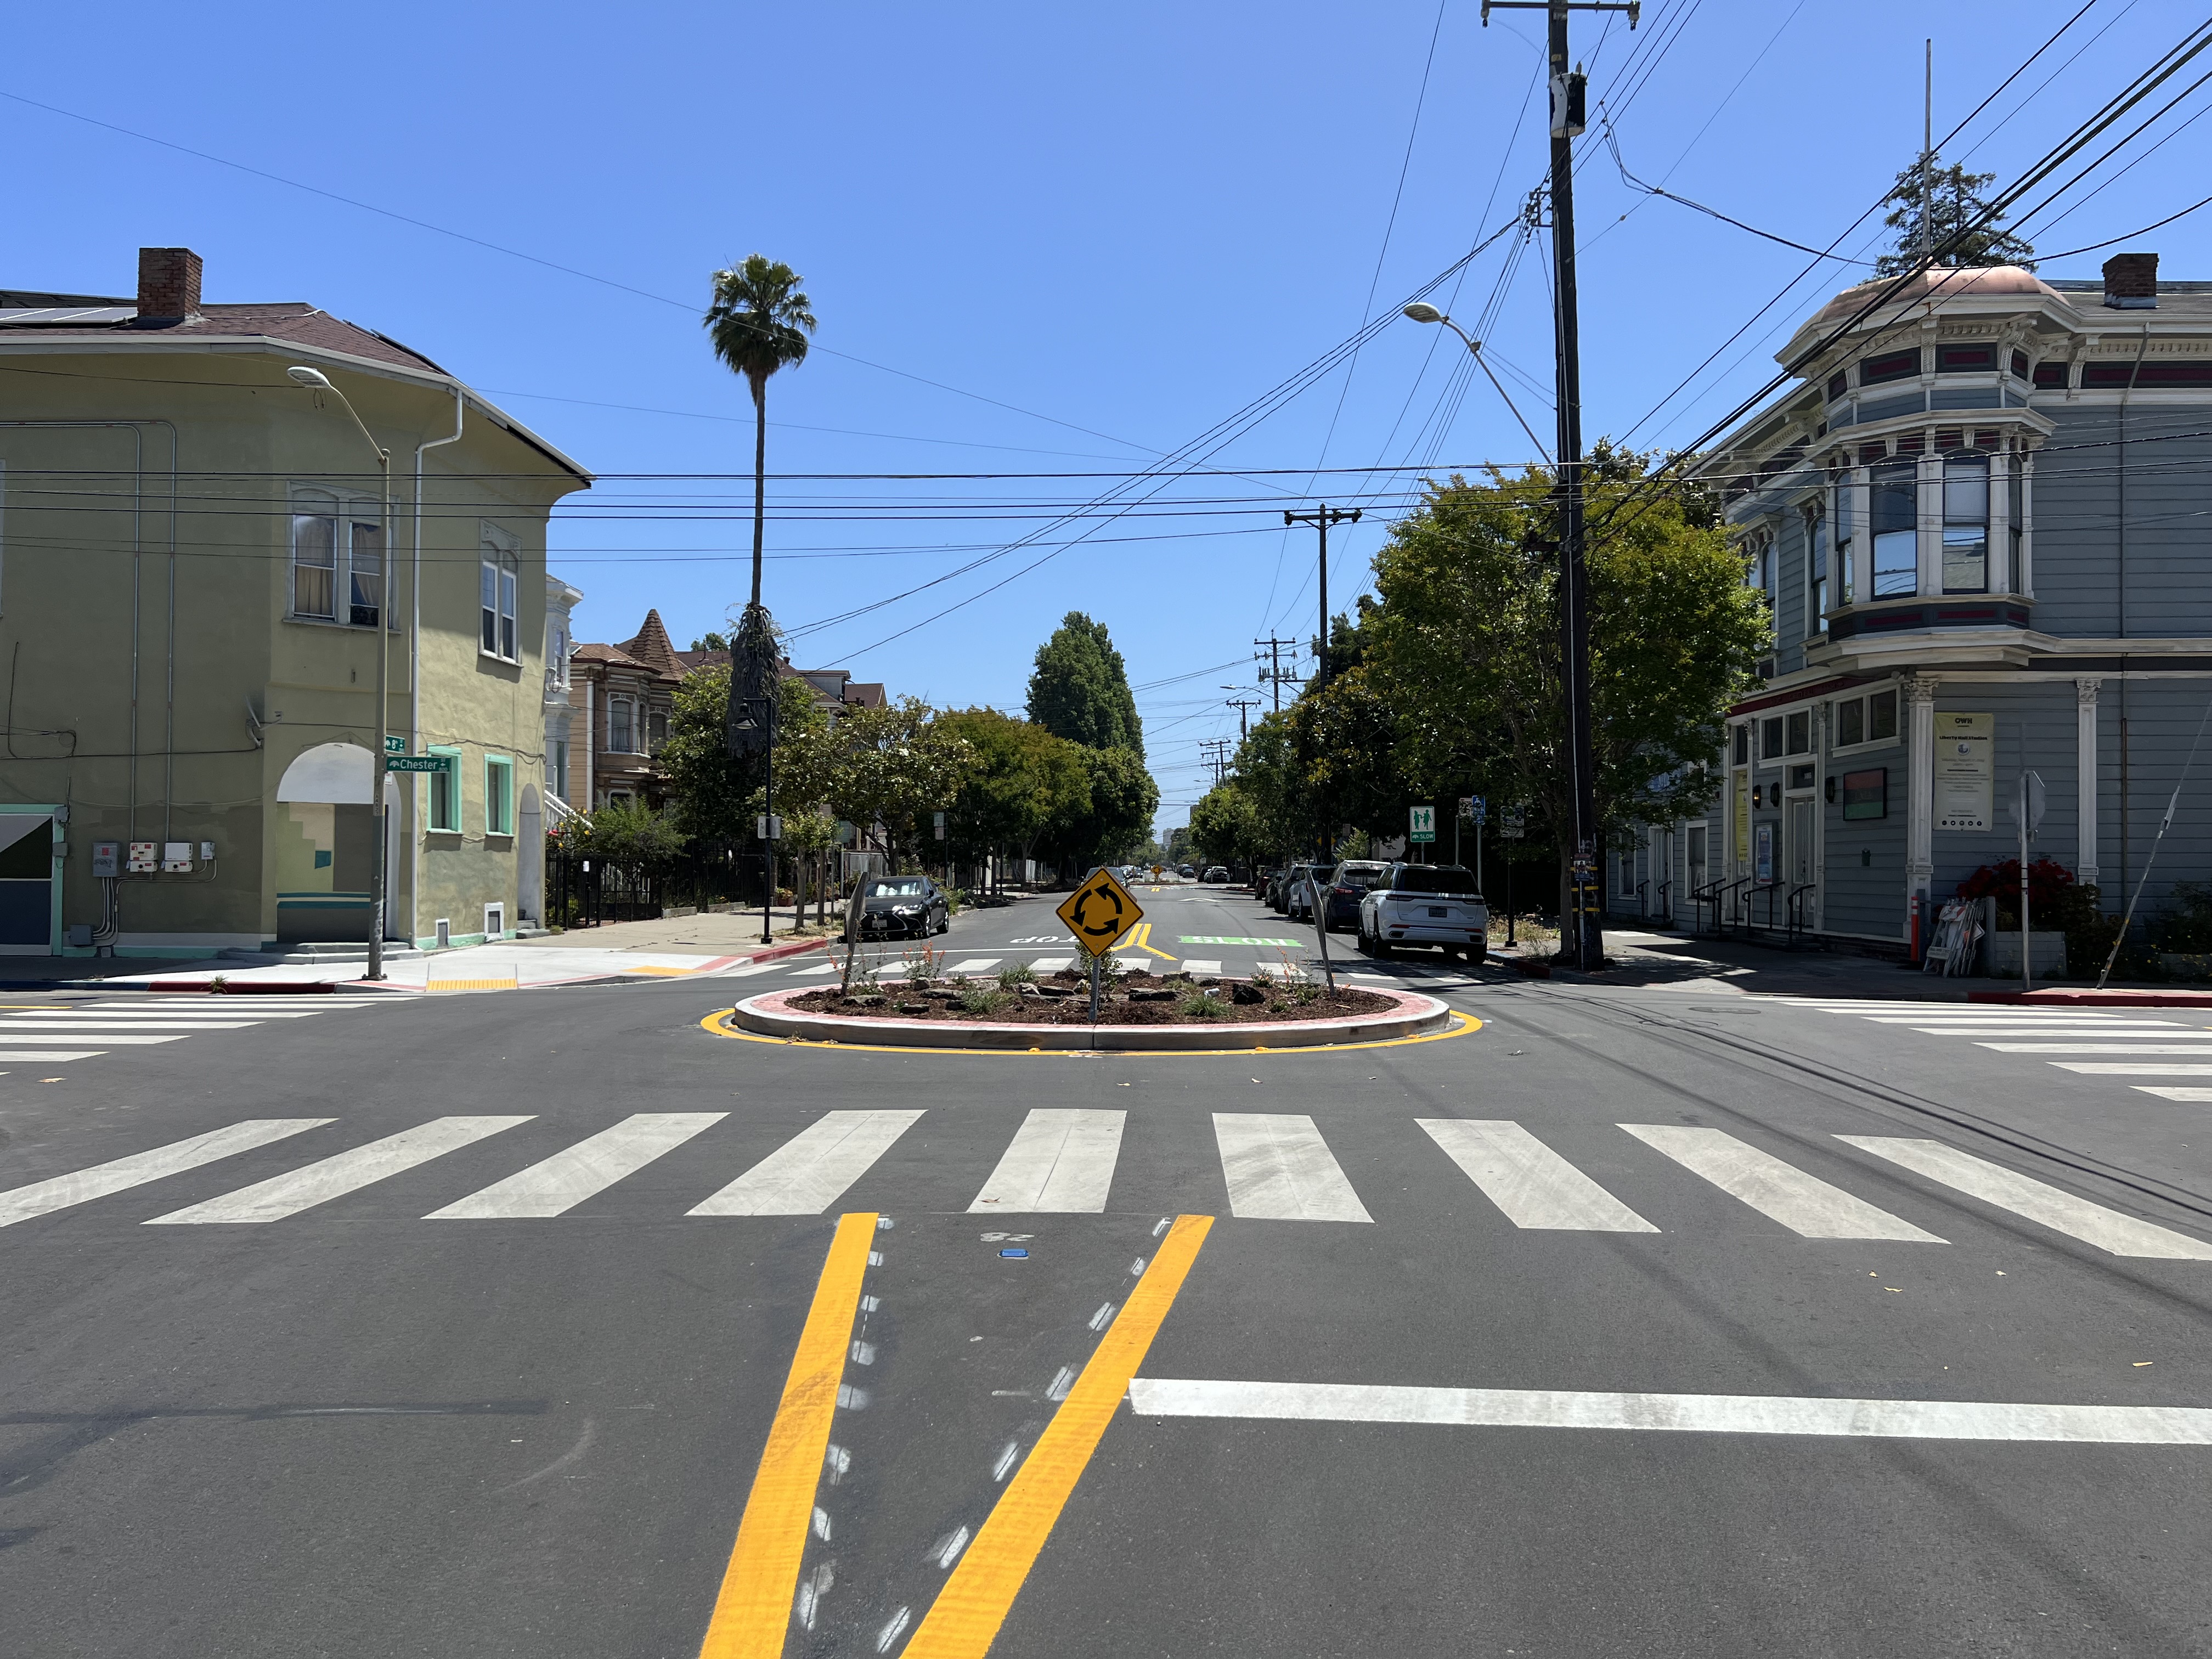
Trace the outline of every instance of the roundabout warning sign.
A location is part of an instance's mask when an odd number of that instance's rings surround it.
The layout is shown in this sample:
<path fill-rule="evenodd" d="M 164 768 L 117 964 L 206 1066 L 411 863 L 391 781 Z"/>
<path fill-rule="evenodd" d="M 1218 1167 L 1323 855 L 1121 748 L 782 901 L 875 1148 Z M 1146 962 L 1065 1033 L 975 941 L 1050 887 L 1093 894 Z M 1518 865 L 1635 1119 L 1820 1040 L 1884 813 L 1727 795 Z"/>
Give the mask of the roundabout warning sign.
<path fill-rule="evenodd" d="M 1076 939 L 1094 954 L 1102 953 L 1144 916 L 1141 908 L 1109 872 L 1102 869 L 1094 872 L 1058 908 L 1057 914 Z"/>

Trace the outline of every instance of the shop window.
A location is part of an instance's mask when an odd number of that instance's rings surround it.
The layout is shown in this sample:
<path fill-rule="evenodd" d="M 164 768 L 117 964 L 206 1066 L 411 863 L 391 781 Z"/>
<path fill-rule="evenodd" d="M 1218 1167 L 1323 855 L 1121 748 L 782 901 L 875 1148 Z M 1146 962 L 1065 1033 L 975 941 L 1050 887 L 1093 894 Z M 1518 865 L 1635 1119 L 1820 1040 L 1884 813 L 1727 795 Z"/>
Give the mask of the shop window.
<path fill-rule="evenodd" d="M 1781 717 L 1770 717 L 1760 721 L 1760 745 L 1762 759 L 1778 758 L 1783 752 L 1784 722 Z"/>
<path fill-rule="evenodd" d="M 1899 693 L 1893 690 L 1870 695 L 1868 700 L 1868 741 L 1893 739 L 1898 734 Z"/>
<path fill-rule="evenodd" d="M 1786 717 L 1786 753 L 1793 756 L 1811 752 L 1810 712 L 1807 710 L 1792 713 Z"/>

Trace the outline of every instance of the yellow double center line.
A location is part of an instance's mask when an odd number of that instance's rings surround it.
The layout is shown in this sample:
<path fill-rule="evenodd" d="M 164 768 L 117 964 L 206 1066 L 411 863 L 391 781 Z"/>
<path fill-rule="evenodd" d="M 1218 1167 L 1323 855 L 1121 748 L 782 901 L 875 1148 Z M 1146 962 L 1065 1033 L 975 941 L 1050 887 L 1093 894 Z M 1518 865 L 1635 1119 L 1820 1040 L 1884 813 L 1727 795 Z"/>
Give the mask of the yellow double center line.
<path fill-rule="evenodd" d="M 998 1502 L 905 1650 L 905 1659 L 983 1659 L 1194 1265 L 1213 1218 L 1185 1214 L 1176 1219 L 1082 1372 Z M 842 1216 L 823 1267 L 702 1644 L 700 1659 L 780 1659 L 790 1622 L 845 1360 L 878 1218 L 870 1213 Z"/>
<path fill-rule="evenodd" d="M 1176 960 L 1173 954 L 1156 949 L 1149 943 L 1152 924 L 1148 921 L 1141 921 L 1134 924 L 1109 950 L 1114 951 L 1139 949 L 1167 960 Z"/>

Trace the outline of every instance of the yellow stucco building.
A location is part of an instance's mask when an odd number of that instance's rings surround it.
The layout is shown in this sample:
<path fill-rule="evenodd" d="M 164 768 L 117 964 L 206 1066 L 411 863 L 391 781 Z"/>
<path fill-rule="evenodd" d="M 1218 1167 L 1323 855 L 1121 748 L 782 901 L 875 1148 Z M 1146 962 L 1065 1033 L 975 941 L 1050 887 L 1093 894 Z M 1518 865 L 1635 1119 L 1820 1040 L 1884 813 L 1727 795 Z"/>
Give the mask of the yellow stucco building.
<path fill-rule="evenodd" d="M 0 653 L 9 675 L 0 766 L 0 953 L 89 952 L 205 957 L 220 951 L 367 942 L 373 884 L 377 750 L 444 758 L 443 770 L 386 777 L 388 939 L 459 944 L 514 930 L 538 915 L 546 744 L 546 523 L 556 501 L 592 482 L 581 467 L 416 351 L 301 302 L 204 304 L 199 258 L 184 249 L 143 249 L 132 299 L 0 290 Z M 374 710 L 379 642 L 388 652 L 386 718 Z M 389 486 L 380 503 L 378 446 L 389 452 Z"/>

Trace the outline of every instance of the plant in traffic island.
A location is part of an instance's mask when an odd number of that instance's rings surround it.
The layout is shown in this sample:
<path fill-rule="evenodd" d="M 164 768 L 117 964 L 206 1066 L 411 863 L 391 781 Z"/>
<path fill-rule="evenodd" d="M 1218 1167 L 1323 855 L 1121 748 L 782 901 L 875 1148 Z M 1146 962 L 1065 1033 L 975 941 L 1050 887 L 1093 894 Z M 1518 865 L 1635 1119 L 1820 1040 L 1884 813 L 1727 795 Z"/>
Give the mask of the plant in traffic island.
<path fill-rule="evenodd" d="M 1220 1017 L 1225 1011 L 1224 1003 L 1204 988 L 1194 988 L 1191 993 L 1181 998 L 1177 1006 L 1184 1018 L 1197 1019 L 1210 1019 Z"/>
<path fill-rule="evenodd" d="M 1001 969 L 997 975 L 998 982 L 1002 988 L 1012 991 L 1023 983 L 1034 983 L 1036 976 L 1032 969 L 1025 963 Z"/>
<path fill-rule="evenodd" d="M 941 976 L 946 953 L 923 944 L 903 951 L 902 955 L 907 969 L 906 979 L 910 985 L 927 987 Z"/>
<path fill-rule="evenodd" d="M 975 978 L 964 978 L 956 982 L 956 990 L 958 1004 L 963 1012 L 971 1014 L 985 1014 L 999 1012 L 1007 1002 L 1010 994 L 992 981 Z"/>
<path fill-rule="evenodd" d="M 1109 989 L 1120 984 L 1126 976 L 1117 960 L 1110 952 L 1095 953 L 1079 941 L 1075 947 L 1074 970 L 1078 976 L 1087 981 L 1096 969 L 1102 988 Z"/>

